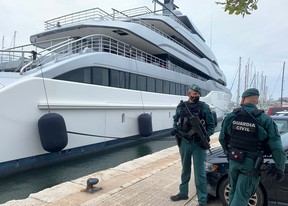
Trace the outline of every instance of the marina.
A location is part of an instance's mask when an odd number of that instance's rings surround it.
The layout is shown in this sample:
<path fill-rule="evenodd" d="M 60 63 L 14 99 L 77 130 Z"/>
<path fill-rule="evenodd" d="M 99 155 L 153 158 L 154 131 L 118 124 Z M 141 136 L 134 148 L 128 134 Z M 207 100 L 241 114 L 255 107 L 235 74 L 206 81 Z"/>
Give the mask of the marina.
<path fill-rule="evenodd" d="M 196 27 L 189 19 L 187 15 L 182 13 L 173 0 L 162 1 L 154 0 L 154 10 L 145 6 L 119 11 L 114 8 L 111 14 L 97 7 L 64 15 L 45 21 L 45 31 L 30 35 L 30 44 L 1 50 L 0 77 L 0 100 L 2 108 L 0 112 L 1 138 L 0 152 L 6 155 L 0 155 L 0 177 L 7 175 L 45 166 L 125 144 L 132 141 L 136 142 L 145 139 L 152 139 L 162 135 L 167 135 L 171 131 L 175 110 L 180 101 L 187 99 L 187 90 L 197 84 L 201 91 L 201 100 L 210 105 L 215 123 L 221 121 L 228 110 L 228 105 L 232 95 L 227 86 L 225 75 L 218 64 L 215 56 Z"/>
<path fill-rule="evenodd" d="M 186 205 L 195 206 L 197 203 L 197 199 L 195 196 L 195 188 L 193 178 L 190 182 L 190 188 L 189 199 L 185 201 L 176 202 L 171 202 L 170 195 L 177 192 L 180 180 L 181 164 L 177 145 L 155 153 L 129 161 L 112 168 L 94 173 L 83 177 L 60 184 L 31 195 L 27 199 L 19 200 L 13 200 L 1 205 L 6 206 L 18 206 L 29 205 L 42 206 L 46 205 L 69 206 L 90 206 L 99 205 L 103 206 L 108 205 L 128 206 L 143 205 L 159 205 L 163 206 L 176 205 Z M 98 187 L 100 190 L 93 193 L 82 192 L 86 187 L 86 183 L 89 178 L 99 178 L 99 183 L 94 187 Z M 219 133 L 215 133 L 211 138 L 211 147 L 219 146 L 218 137 Z M 207 205 L 212 206 L 220 206 L 220 202 L 214 200 Z"/>

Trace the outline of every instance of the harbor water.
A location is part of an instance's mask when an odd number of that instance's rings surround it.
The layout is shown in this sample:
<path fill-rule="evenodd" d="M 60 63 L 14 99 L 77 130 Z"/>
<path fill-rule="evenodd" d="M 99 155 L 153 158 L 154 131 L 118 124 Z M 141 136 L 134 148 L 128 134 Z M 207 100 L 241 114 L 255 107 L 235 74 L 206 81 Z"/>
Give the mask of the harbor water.
<path fill-rule="evenodd" d="M 35 193 L 42 190 L 67 181 L 79 178 L 83 176 L 113 167 L 125 162 L 165 149 L 170 147 L 175 146 L 176 142 L 174 137 L 169 136 L 155 139 L 156 140 L 145 141 L 115 148 L 103 151 L 69 161 L 62 162 L 51 166 L 31 170 L 0 179 L 0 205 L 10 200 L 27 198 L 31 193 Z"/>

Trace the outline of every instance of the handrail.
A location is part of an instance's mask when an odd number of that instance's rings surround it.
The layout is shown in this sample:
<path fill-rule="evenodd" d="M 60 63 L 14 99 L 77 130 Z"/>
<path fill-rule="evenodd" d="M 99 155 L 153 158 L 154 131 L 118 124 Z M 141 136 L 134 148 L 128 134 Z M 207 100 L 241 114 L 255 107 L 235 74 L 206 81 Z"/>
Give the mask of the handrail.
<path fill-rule="evenodd" d="M 112 9 L 114 14 L 110 14 L 99 8 L 94 8 L 77 12 L 54 18 L 44 22 L 45 24 L 45 30 L 47 30 L 59 27 L 70 24 L 75 23 L 83 22 L 89 20 L 121 20 L 124 18 L 122 17 L 129 18 L 135 17 L 137 16 L 150 14 L 153 15 L 160 15 L 155 13 L 157 12 L 161 12 L 164 10 L 151 11 L 148 7 L 144 6 L 143 7 L 139 7 L 132 9 L 121 11 L 117 11 L 116 9 Z M 167 15 L 159 14 L 162 16 L 167 16 L 174 20 L 190 32 L 193 33 L 193 31 L 187 27 L 184 23 L 180 21 L 174 13 L 171 13 L 171 15 Z M 116 13 L 120 14 L 120 16 L 116 16 Z"/>
<path fill-rule="evenodd" d="M 199 57 L 199 55 L 175 39 L 148 23 L 138 18 L 132 18 L 137 16 L 150 14 L 157 15 L 152 11 L 148 7 L 144 6 L 145 7 L 140 7 L 123 11 L 119 11 L 112 8 L 113 14 L 111 15 L 97 7 L 92 9 L 82 11 L 66 15 L 49 20 L 45 22 L 45 28 L 48 30 L 57 27 L 73 23 L 81 22 L 86 21 L 89 19 L 98 20 L 102 20 L 109 16 L 108 20 L 123 20 L 128 21 L 142 25 L 157 33 L 179 45 L 188 51 Z M 169 16 L 163 15 L 169 17 L 174 20 L 186 29 L 193 33 L 189 28 L 178 19 L 176 15 L 174 14 Z M 163 10 L 158 10 L 161 11 Z M 100 14 L 105 14 L 103 15 Z"/>
<path fill-rule="evenodd" d="M 113 20 L 113 19 L 112 15 L 109 14 L 101 9 L 97 7 L 97 8 L 88 9 L 88 10 L 81 11 L 66 15 L 51 19 L 47 21 L 45 21 L 45 30 L 47 30 L 63 26 L 63 25 L 67 25 L 69 24 L 82 22 L 93 19 L 104 20 Z"/>
<path fill-rule="evenodd" d="M 187 75 L 200 79 L 205 80 L 205 79 L 196 74 L 186 70 L 170 62 L 168 62 L 143 51 L 123 42 L 117 40 L 105 35 L 93 34 L 76 40 L 70 39 L 70 41 L 60 45 L 48 51 L 46 49 L 46 53 L 35 60 L 30 62 L 20 69 L 20 74 L 22 74 L 29 69 L 28 68 L 34 64 L 39 65 L 39 64 L 43 65 L 56 59 L 59 61 L 69 56 L 91 52 L 106 52 L 122 56 L 158 66 L 162 68 L 166 69 Z"/>
<path fill-rule="evenodd" d="M 71 42 L 71 38 L 50 47 L 45 50 L 42 51 L 38 53 L 35 54 L 39 55 L 42 55 L 39 59 L 38 58 L 38 62 L 41 58 L 46 56 L 57 51 L 58 48 L 64 46 L 68 43 Z M 26 69 L 27 68 L 32 65 L 35 61 L 37 59 L 34 59 L 28 63 L 21 68 L 20 70 L 20 74 L 23 74 Z M 48 51 L 48 53 L 43 55 L 41 54 L 45 52 L 46 52 Z"/>

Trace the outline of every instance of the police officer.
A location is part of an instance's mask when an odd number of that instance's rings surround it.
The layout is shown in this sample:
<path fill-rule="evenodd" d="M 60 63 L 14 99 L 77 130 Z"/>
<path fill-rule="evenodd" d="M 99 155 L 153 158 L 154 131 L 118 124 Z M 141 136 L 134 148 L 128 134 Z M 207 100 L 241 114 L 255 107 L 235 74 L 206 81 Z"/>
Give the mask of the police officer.
<path fill-rule="evenodd" d="M 198 116 L 201 121 L 206 129 L 208 136 L 212 135 L 214 131 L 215 123 L 212 114 L 210 110 L 209 105 L 199 100 L 200 96 L 200 88 L 195 84 L 188 92 L 189 100 L 184 102 L 183 101 L 177 106 L 176 113 L 173 117 L 174 121 L 173 127 L 174 129 L 172 133 L 176 133 L 180 135 L 179 142 L 179 150 L 181 158 L 182 166 L 181 183 L 179 187 L 180 192 L 176 195 L 170 197 L 171 201 L 176 201 L 188 199 L 188 184 L 190 180 L 191 174 L 191 157 L 193 157 L 194 175 L 196 190 L 198 198 L 199 205 L 204 206 L 207 204 L 207 195 L 206 178 L 206 174 L 204 166 L 204 162 L 206 158 L 206 150 L 201 147 L 200 138 L 197 133 L 189 136 L 188 132 L 192 129 L 193 125 L 190 125 L 189 120 L 191 117 L 191 115 Z M 186 110 L 190 109 L 191 114 Z"/>
<path fill-rule="evenodd" d="M 258 161 L 263 155 L 265 139 L 269 142 L 266 144 L 271 149 L 273 158 L 275 162 L 275 167 L 272 173 L 276 175 L 276 179 L 280 181 L 284 175 L 283 173 L 286 159 L 279 133 L 276 125 L 271 118 L 261 110 L 258 110 L 256 106 L 258 104 L 259 92 L 256 88 L 249 88 L 242 95 L 241 107 L 236 109 L 225 117 L 222 126 L 219 138 L 220 143 L 229 161 L 229 182 L 231 189 L 229 195 L 229 206 L 247 206 L 250 198 L 255 192 L 259 184 L 260 178 L 260 173 Z"/>

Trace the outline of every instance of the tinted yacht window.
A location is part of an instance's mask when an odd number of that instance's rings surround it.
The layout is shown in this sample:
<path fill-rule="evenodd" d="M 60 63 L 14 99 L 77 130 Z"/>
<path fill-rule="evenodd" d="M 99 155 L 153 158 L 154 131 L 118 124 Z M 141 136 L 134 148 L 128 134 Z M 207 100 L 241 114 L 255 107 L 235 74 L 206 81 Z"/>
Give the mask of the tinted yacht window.
<path fill-rule="evenodd" d="M 137 88 L 137 75 L 133 74 L 130 74 L 130 76 L 129 80 L 130 78 L 129 82 L 130 80 L 129 85 L 130 83 L 129 88 L 132 89 L 136 90 Z"/>
<path fill-rule="evenodd" d="M 119 71 L 114 70 L 110 70 L 110 86 L 115 87 L 120 87 Z"/>
<path fill-rule="evenodd" d="M 157 79 L 156 80 L 156 92 L 159 93 L 163 93 L 163 80 Z"/>
<path fill-rule="evenodd" d="M 129 73 L 120 71 L 119 74 L 119 86 L 120 88 L 124 88 L 129 89 Z"/>
<path fill-rule="evenodd" d="M 181 94 L 180 86 L 182 86 L 178 83 L 176 83 L 176 93 L 174 94 L 179 95 Z"/>
<path fill-rule="evenodd" d="M 172 94 L 176 94 L 176 84 L 174 82 L 170 82 L 170 92 L 168 93 Z"/>
<path fill-rule="evenodd" d="M 155 78 L 147 77 L 147 91 L 150 92 L 155 92 L 156 83 Z"/>
<path fill-rule="evenodd" d="M 144 76 L 139 75 L 138 78 L 138 90 L 143 91 L 147 91 L 147 78 Z"/>
<path fill-rule="evenodd" d="M 181 95 L 186 95 L 186 86 L 182 84 L 181 83 L 180 89 Z"/>
<path fill-rule="evenodd" d="M 170 87 L 169 89 L 170 85 L 169 81 L 164 81 L 163 84 L 164 82 L 163 89 L 163 90 L 165 94 L 169 94 L 170 92 Z"/>
<path fill-rule="evenodd" d="M 169 94 L 178 95 L 187 95 L 187 91 L 190 86 L 154 78 L 141 75 L 101 67 L 86 67 L 84 68 L 80 68 L 55 77 L 54 79 L 76 82 L 106 86 L 129 89 L 144 91 L 152 92 Z M 207 95 L 208 91 L 203 89 L 201 91 L 202 96 Z"/>
<path fill-rule="evenodd" d="M 93 84 L 100 85 L 108 86 L 109 84 L 109 70 L 105 68 L 95 67 L 93 67 L 92 74 L 92 78 Z"/>
<path fill-rule="evenodd" d="M 91 83 L 91 71 L 90 67 L 88 68 L 82 68 L 71 71 L 68 72 L 63 74 L 56 77 L 55 78 L 55 79 L 68 81 L 84 83 Z"/>

